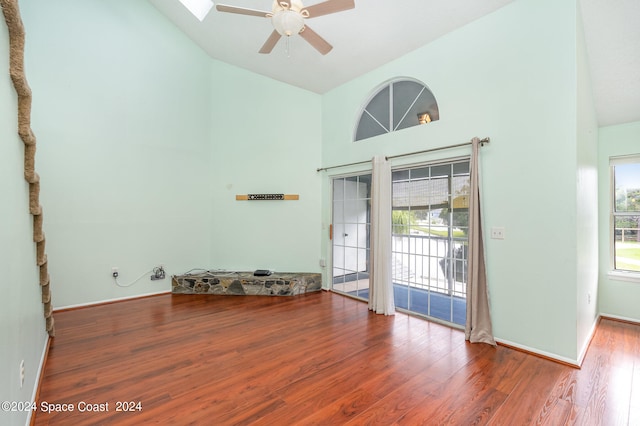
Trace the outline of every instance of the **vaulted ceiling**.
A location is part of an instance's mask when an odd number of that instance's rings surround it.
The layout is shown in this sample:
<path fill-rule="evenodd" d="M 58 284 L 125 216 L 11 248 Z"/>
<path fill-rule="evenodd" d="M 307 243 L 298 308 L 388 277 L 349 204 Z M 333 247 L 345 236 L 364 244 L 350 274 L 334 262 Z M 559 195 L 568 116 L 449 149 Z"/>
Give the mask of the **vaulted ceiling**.
<path fill-rule="evenodd" d="M 330 53 L 323 56 L 300 37 L 291 37 L 288 52 L 282 39 L 269 55 L 257 53 L 274 28 L 268 18 L 217 12 L 214 7 L 201 23 L 177 0 L 148 0 L 213 58 L 318 93 L 323 93 L 420 47 L 451 31 L 509 4 L 515 0 L 462 0 L 450 1 L 428 0 L 378 1 L 370 0 L 355 0 L 355 9 L 307 20 L 309 26 L 335 47 Z M 585 37 L 598 119 L 601 126 L 640 120 L 640 4 L 639 0 L 579 0 L 585 31 Z M 272 0 L 225 0 L 224 3 L 246 8 L 270 11 Z M 320 3 L 322 0 L 305 0 L 305 7 Z"/>

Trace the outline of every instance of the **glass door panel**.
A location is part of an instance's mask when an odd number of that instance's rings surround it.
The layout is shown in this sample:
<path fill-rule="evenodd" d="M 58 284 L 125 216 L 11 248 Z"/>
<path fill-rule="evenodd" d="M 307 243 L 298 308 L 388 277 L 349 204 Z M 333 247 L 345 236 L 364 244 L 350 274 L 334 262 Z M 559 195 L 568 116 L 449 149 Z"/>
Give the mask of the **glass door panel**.
<path fill-rule="evenodd" d="M 392 271 L 396 307 L 402 309 L 448 322 L 463 325 L 466 319 L 466 282 L 468 219 L 469 161 L 418 167 L 394 171 L 392 175 L 393 200 L 392 205 L 393 228 L 392 245 Z"/>
<path fill-rule="evenodd" d="M 358 298 L 368 299 L 369 283 L 370 223 L 371 173 L 362 175 L 338 178 L 333 178 L 333 239 L 332 243 L 333 261 L 333 272 L 332 289 L 338 292 L 345 293 Z"/>

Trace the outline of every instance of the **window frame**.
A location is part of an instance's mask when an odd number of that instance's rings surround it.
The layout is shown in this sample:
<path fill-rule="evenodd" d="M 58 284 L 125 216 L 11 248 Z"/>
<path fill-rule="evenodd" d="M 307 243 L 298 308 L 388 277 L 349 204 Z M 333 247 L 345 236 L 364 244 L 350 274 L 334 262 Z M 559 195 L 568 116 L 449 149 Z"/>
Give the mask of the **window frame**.
<path fill-rule="evenodd" d="M 620 165 L 629 164 L 640 164 L 640 154 L 627 155 L 610 157 L 609 162 L 609 186 L 610 190 L 609 203 L 609 226 L 608 233 L 610 238 L 609 247 L 609 269 L 608 276 L 617 280 L 640 283 L 640 271 L 633 271 L 621 269 L 616 269 L 616 264 L 615 241 L 616 218 L 628 216 L 640 216 L 640 212 L 616 212 L 616 200 L 615 167 Z"/>
<path fill-rule="evenodd" d="M 419 124 L 398 128 L 404 119 L 425 90 L 433 99 L 433 110 L 425 111 L 429 113 L 429 123 L 440 120 L 440 115 L 439 106 L 435 95 L 431 89 L 424 83 L 417 79 L 409 77 L 397 77 L 388 80 L 376 87 L 369 95 L 358 111 L 352 133 L 352 142 L 355 143 L 411 127 L 422 125 Z M 405 82 L 415 83 L 420 86 L 421 90 L 406 111 L 397 125 L 394 125 L 394 116 L 393 112 L 396 101 L 394 94 L 394 85 Z M 389 118 L 388 128 L 369 112 L 368 108 L 373 100 L 387 88 L 389 91 Z M 379 134 L 365 137 L 358 139 L 358 133 L 362 119 L 365 113 L 380 126 L 385 131 Z"/>

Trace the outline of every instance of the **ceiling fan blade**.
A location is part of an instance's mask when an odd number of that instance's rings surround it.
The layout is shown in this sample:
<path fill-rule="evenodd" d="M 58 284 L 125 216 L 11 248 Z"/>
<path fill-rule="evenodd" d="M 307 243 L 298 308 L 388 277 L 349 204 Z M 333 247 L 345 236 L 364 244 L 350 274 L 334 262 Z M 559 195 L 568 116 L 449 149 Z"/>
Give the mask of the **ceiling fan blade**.
<path fill-rule="evenodd" d="M 331 51 L 333 47 L 325 40 L 319 35 L 309 27 L 305 25 L 304 29 L 298 34 L 304 39 L 323 55 L 325 55 Z"/>
<path fill-rule="evenodd" d="M 272 13 L 269 11 L 264 11 L 252 9 L 238 7 L 221 4 L 217 4 L 216 9 L 221 12 L 225 12 L 246 15 L 264 17 L 268 17 Z"/>
<path fill-rule="evenodd" d="M 308 18 L 312 18 L 342 11 L 355 8 L 355 4 L 354 0 L 327 0 L 327 1 L 313 5 L 303 9 L 310 13 Z"/>
<path fill-rule="evenodd" d="M 259 53 L 266 54 L 270 53 L 273 49 L 281 37 L 281 36 L 275 29 L 268 38 L 262 47 L 259 51 Z"/>

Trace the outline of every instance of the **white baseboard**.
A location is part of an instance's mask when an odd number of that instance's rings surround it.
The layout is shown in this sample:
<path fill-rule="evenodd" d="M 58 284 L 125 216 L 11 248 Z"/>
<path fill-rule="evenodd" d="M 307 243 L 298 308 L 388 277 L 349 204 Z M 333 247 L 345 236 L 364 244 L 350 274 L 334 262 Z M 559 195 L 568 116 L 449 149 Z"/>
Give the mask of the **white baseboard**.
<path fill-rule="evenodd" d="M 596 317 L 592 325 L 587 339 L 583 343 L 582 347 L 578 355 L 578 359 L 576 360 L 564 357 L 551 353 L 528 347 L 527 346 L 515 343 L 503 339 L 495 338 L 496 341 L 505 345 L 514 347 L 530 353 L 539 355 L 543 357 L 558 361 L 562 363 L 570 365 L 579 368 L 581 367 L 585 357 L 586 357 L 589 346 L 595 334 L 601 316 L 605 317 L 608 315 L 602 314 Z"/>
<path fill-rule="evenodd" d="M 625 317 L 617 315 L 604 313 L 599 314 L 601 318 L 607 318 L 631 323 L 640 324 L 640 319 L 634 318 Z"/>
<path fill-rule="evenodd" d="M 82 304 L 70 305 L 59 307 L 54 308 L 53 312 L 64 310 L 86 307 L 127 300 L 140 298 L 157 295 L 163 294 L 167 294 L 171 293 L 171 290 L 164 290 L 162 291 L 142 294 L 118 298 L 110 299 Z"/>
<path fill-rule="evenodd" d="M 597 315 L 593 323 L 587 338 L 583 345 L 578 358 L 579 366 L 581 366 L 587 353 L 590 344 L 593 338 L 600 320 L 600 315 Z"/>
<path fill-rule="evenodd" d="M 554 360 L 580 369 L 580 365 L 577 360 L 564 357 L 557 354 L 548 352 L 533 348 L 503 339 L 495 338 L 496 342 L 504 345 L 510 347 L 516 348 L 528 353 L 535 354 L 547 359 Z"/>
<path fill-rule="evenodd" d="M 43 372 L 48 350 L 51 337 L 47 334 L 46 338 L 45 338 L 43 347 L 41 357 L 36 375 L 33 389 L 31 399 L 31 403 L 35 404 L 39 403 L 36 400 L 39 390 L 39 386 L 41 382 L 41 376 Z M 34 411 L 29 409 L 26 421 L 25 426 L 29 426 L 31 423 L 31 419 Z"/>

